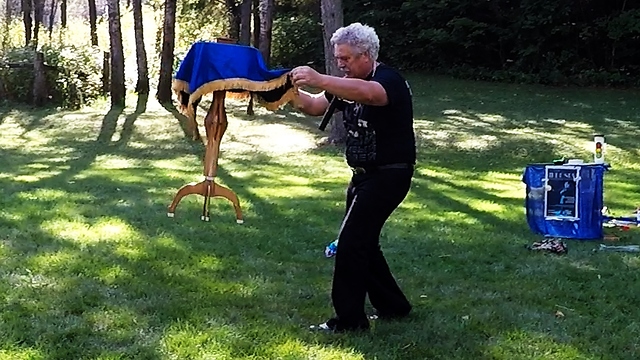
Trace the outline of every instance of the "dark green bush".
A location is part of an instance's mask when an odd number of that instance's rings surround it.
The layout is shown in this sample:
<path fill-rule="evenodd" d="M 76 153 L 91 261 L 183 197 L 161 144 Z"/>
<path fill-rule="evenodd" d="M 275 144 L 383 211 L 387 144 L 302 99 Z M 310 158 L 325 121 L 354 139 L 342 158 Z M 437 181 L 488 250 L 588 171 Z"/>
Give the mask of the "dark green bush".
<path fill-rule="evenodd" d="M 322 33 L 322 28 L 318 20 L 309 15 L 305 15 L 287 16 L 286 14 L 277 18 L 274 22 L 271 61 L 274 66 L 288 67 L 289 68 L 301 65 L 312 64 L 314 68 L 320 69 L 324 69 L 324 55 Z"/>
<path fill-rule="evenodd" d="M 49 94 L 49 99 L 47 104 L 72 109 L 78 108 L 89 103 L 102 95 L 102 83 L 101 79 L 102 69 L 101 54 L 97 48 L 86 46 L 71 46 L 55 47 L 45 46 L 39 51 L 43 52 L 47 68 L 46 77 Z M 0 55 L 0 81 L 3 87 L 0 92 L 6 100 L 27 103 L 31 103 L 32 97 L 32 87 L 34 79 L 33 69 L 34 49 L 26 47 L 9 49 Z M 21 64 L 26 67 L 10 67 L 9 64 Z"/>
<path fill-rule="evenodd" d="M 0 68 L 0 83 L 2 86 L 0 92 L 5 100 L 9 100 L 26 103 L 30 102 L 32 98 L 32 86 L 34 78 L 33 73 L 33 50 L 29 48 L 12 48 L 2 54 L 0 62 L 2 65 Z"/>
<path fill-rule="evenodd" d="M 636 1 L 558 0 L 528 0 L 524 1 L 502 0 L 481 1 L 459 0 L 402 1 L 398 0 L 344 0 L 344 23 L 359 21 L 375 27 L 381 40 L 380 59 L 396 67 L 450 74 L 471 79 L 482 79 L 494 81 L 530 82 L 553 85 L 640 86 L 640 2 Z"/>

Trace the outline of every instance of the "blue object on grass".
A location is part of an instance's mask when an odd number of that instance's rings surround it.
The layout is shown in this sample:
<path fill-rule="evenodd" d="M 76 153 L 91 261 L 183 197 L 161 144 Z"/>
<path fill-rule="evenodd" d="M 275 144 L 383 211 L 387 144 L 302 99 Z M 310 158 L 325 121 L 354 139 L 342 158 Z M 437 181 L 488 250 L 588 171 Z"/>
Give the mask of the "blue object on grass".
<path fill-rule="evenodd" d="M 327 258 L 334 257 L 332 256 L 336 255 L 338 246 L 338 239 L 336 239 L 328 245 L 326 246 L 325 251 L 325 255 Z"/>
<path fill-rule="evenodd" d="M 604 218 L 602 214 L 603 202 L 603 180 L 604 172 L 609 169 L 607 164 L 583 164 L 567 166 L 567 170 L 576 169 L 579 178 L 575 189 L 576 213 L 564 218 L 564 213 L 555 214 L 553 208 L 545 206 L 547 201 L 552 201 L 551 196 L 553 189 L 547 186 L 552 182 L 546 181 L 547 167 L 557 169 L 559 165 L 549 164 L 530 164 L 525 169 L 522 180 L 526 185 L 526 194 L 525 203 L 527 223 L 533 232 L 548 237 L 567 238 L 584 240 L 601 239 L 603 235 L 603 226 Z"/>

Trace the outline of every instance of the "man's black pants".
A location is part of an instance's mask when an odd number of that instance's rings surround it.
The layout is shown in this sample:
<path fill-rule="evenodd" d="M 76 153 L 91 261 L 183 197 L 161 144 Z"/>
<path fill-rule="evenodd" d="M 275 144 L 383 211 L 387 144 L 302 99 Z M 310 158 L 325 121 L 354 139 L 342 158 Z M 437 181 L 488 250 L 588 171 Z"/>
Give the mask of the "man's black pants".
<path fill-rule="evenodd" d="M 406 196 L 409 190 L 413 173 L 413 167 L 402 169 L 386 169 L 354 175 L 347 190 L 346 213 L 339 239 L 333 278 L 332 297 L 333 305 L 341 328 L 358 328 L 369 324 L 364 310 L 366 294 L 380 316 L 402 316 L 411 312 L 411 306 L 392 275 L 380 247 L 379 238 L 384 223 Z"/>

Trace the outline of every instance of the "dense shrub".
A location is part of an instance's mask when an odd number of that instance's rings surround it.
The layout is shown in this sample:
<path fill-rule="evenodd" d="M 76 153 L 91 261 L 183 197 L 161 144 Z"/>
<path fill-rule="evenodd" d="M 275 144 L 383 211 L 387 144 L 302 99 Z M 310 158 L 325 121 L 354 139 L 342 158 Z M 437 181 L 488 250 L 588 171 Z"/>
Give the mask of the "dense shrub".
<path fill-rule="evenodd" d="M 287 16 L 287 14 L 283 14 L 274 21 L 271 59 L 273 66 L 292 67 L 309 64 L 318 69 L 323 69 L 324 65 L 324 54 L 322 32 L 322 28 L 318 20 L 310 15 Z"/>
<path fill-rule="evenodd" d="M 375 26 L 382 42 L 381 59 L 399 67 L 427 70 L 469 78 L 500 81 L 532 82 L 555 85 L 575 84 L 584 85 L 639 86 L 640 79 L 640 2 L 583 0 L 579 2 L 568 0 L 496 0 L 488 1 L 456 0 L 404 1 L 394 0 L 345 0 L 345 23 L 358 21 Z"/>
<path fill-rule="evenodd" d="M 102 65 L 101 54 L 98 49 L 88 46 L 65 46 L 59 47 L 45 46 L 39 50 L 44 53 L 47 70 L 46 75 L 49 98 L 48 104 L 72 109 L 80 107 L 89 103 L 102 95 Z M 6 100 L 28 103 L 32 100 L 32 89 L 34 78 L 33 68 L 34 50 L 28 47 L 17 47 L 8 49 L 0 55 L 0 82 L 2 86 L 0 92 Z M 14 67 L 19 64 L 25 67 Z"/>

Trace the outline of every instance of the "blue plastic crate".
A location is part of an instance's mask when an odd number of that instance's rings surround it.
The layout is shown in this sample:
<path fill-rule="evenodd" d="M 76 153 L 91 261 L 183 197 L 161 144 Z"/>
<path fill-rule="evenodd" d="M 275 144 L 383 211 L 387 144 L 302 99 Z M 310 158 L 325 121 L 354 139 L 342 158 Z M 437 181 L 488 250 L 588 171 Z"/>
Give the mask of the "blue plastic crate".
<path fill-rule="evenodd" d="M 550 237 L 554 237 L 587 240 L 594 240 L 603 238 L 603 224 L 604 218 L 602 214 L 603 202 L 603 177 L 608 165 L 602 164 L 579 164 L 565 165 L 543 164 L 531 164 L 526 167 L 523 176 L 523 181 L 526 185 L 526 198 L 525 202 L 527 222 L 531 230 L 535 233 Z"/>

